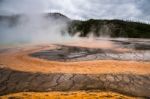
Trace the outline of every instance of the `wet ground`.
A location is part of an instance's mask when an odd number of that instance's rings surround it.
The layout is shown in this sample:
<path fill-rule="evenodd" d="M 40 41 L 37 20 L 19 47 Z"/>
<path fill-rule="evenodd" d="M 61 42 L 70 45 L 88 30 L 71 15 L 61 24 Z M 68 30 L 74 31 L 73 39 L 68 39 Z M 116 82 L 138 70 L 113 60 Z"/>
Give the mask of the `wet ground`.
<path fill-rule="evenodd" d="M 75 43 L 60 45 L 52 45 L 23 47 L 10 49 L 0 49 L 0 95 L 6 95 L 10 93 L 27 92 L 38 92 L 69 91 L 79 91 L 83 90 L 88 91 L 97 90 L 117 92 L 122 94 L 134 96 L 139 97 L 150 98 L 150 74 L 149 70 L 150 58 L 150 40 L 134 39 L 110 39 L 105 43 L 98 39 L 96 43 L 92 41 L 87 41 Z"/>
<path fill-rule="evenodd" d="M 63 45 L 57 45 L 59 46 L 55 49 L 47 50 L 30 54 L 31 56 L 40 58 L 55 61 L 79 61 L 96 60 L 122 60 L 139 61 L 150 61 L 150 40 L 139 40 L 135 39 L 127 40 L 111 39 L 109 40 L 113 45 L 113 47 L 111 48 L 99 48 L 101 47 L 95 48 L 90 48 L 82 46 L 81 48 L 81 46 Z M 126 51 L 121 51 L 116 49 L 126 49 Z M 99 45 L 101 45 L 101 42 L 99 42 Z M 88 43 L 87 44 L 88 46 Z"/>

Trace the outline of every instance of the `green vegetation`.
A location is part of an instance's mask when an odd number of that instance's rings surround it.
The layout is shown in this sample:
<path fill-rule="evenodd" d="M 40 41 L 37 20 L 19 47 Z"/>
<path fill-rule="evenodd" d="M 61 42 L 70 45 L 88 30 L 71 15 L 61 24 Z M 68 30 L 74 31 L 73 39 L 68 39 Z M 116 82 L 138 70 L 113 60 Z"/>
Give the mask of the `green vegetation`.
<path fill-rule="evenodd" d="M 74 35 L 78 32 L 80 32 L 80 36 L 83 37 L 85 37 L 91 34 L 92 32 L 94 36 L 107 36 L 109 35 L 111 37 L 121 37 L 138 38 L 150 38 L 150 24 L 141 23 L 135 22 L 131 22 L 119 20 L 99 20 L 89 19 L 91 20 L 84 21 L 80 21 L 76 20 L 72 21 L 69 25 L 68 30 L 70 34 L 70 35 Z"/>

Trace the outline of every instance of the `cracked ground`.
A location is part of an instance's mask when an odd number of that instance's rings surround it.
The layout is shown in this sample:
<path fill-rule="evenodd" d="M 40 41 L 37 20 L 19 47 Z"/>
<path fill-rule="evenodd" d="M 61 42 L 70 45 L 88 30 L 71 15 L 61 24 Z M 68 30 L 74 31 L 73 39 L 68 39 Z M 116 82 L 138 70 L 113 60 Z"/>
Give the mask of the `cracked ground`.
<path fill-rule="evenodd" d="M 114 49 L 96 48 L 84 46 L 77 46 L 73 44 L 69 45 L 70 44 L 62 45 L 48 45 L 28 46 L 11 48 L 1 49 L 0 52 L 0 95 L 6 95 L 11 93 L 26 92 L 41 92 L 64 91 L 97 90 L 110 91 L 132 96 L 139 97 L 150 98 L 150 65 L 149 41 L 144 41 L 145 43 L 141 41 L 135 41 L 137 40 L 129 41 L 131 40 L 126 41 L 112 40 L 117 45 Z"/>
<path fill-rule="evenodd" d="M 1 76 L 0 83 L 0 95 L 11 94 L 9 93 L 26 92 L 38 92 L 57 91 L 69 91 L 88 90 L 99 90 L 112 91 L 133 96 L 147 97 L 148 98 L 150 94 L 150 87 L 149 89 L 150 83 L 150 75 L 145 75 L 125 74 L 77 74 L 57 73 L 50 74 L 36 73 L 31 73 L 25 72 L 15 71 L 8 69 L 0 69 L 0 78 Z"/>

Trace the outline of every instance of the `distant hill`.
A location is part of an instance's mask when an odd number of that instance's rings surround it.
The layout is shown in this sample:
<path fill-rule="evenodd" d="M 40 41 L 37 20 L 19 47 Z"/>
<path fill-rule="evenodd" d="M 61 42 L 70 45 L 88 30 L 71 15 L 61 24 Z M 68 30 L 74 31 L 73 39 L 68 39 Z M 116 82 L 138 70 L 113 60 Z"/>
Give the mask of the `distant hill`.
<path fill-rule="evenodd" d="M 0 15 L 0 25 L 4 25 L 9 27 L 13 27 L 19 24 L 20 20 L 24 20 L 22 19 L 27 20 L 28 20 L 28 18 L 32 17 L 32 15 L 20 14 L 16 15 Z M 66 23 L 67 21 L 67 23 L 71 21 L 72 20 L 62 14 L 58 13 L 46 13 L 44 14 L 38 14 L 33 16 L 35 17 L 39 17 L 47 19 L 47 21 L 52 21 L 53 19 L 53 23 L 55 21 L 61 23 L 59 22 L 64 23 Z M 34 19 L 33 17 L 32 19 Z"/>
<path fill-rule="evenodd" d="M 71 19 L 64 15 L 59 13 L 48 13 L 44 15 L 48 18 L 52 18 L 56 20 L 62 20 L 67 22 L 72 20 Z"/>
<path fill-rule="evenodd" d="M 85 21 L 76 20 L 72 20 L 66 16 L 62 14 L 58 13 L 47 13 L 40 15 L 46 18 L 48 19 L 46 20 L 52 20 L 50 19 L 61 22 L 69 24 L 68 25 L 68 31 L 70 35 L 75 35 L 76 33 L 80 33 L 79 36 L 84 37 L 91 35 L 91 34 L 97 37 L 99 36 L 103 36 L 117 37 L 121 37 L 138 38 L 150 38 L 150 24 L 147 24 L 135 22 L 131 22 L 120 20 L 98 20 L 92 19 Z M 24 16 L 27 16 L 25 15 L 12 15 L 10 16 L 0 16 L 0 25 L 5 24 L 6 26 L 6 24 L 10 27 L 16 26 L 19 22 L 19 19 Z"/>
<path fill-rule="evenodd" d="M 101 36 L 108 37 L 106 36 L 115 37 L 121 37 L 138 38 L 150 38 L 150 25 L 148 24 L 134 22 L 130 22 L 119 20 L 97 20 L 92 19 L 85 21 L 81 21 L 75 20 L 77 21 L 72 21 L 72 23 L 70 23 L 69 28 L 68 27 L 69 32 L 71 35 L 75 35 L 76 33 L 80 32 L 80 36 L 83 37 L 93 34 L 95 36 Z"/>
<path fill-rule="evenodd" d="M 10 27 L 17 25 L 17 24 L 19 21 L 20 15 L 11 15 L 7 16 L 5 15 L 1 15 L 0 18 L 0 25 L 6 25 Z"/>

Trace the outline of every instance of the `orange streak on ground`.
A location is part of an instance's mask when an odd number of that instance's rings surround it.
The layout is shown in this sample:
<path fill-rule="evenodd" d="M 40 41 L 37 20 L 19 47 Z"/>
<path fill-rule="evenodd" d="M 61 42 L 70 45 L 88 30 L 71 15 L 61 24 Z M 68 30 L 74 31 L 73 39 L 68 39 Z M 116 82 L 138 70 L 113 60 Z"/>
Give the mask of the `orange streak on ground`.
<path fill-rule="evenodd" d="M 6 96 L 1 96 L 0 98 L 5 99 L 12 99 L 10 98 L 19 99 L 38 99 L 36 98 L 41 99 L 143 99 L 139 97 L 134 97 L 122 95 L 117 93 L 109 92 L 99 92 L 101 91 L 97 92 L 99 91 L 95 92 L 97 91 L 90 92 L 80 91 L 73 92 L 69 91 L 71 92 L 45 92 L 39 93 L 35 92 L 37 93 L 33 92 L 25 92 L 13 94 L 5 95 Z"/>
<path fill-rule="evenodd" d="M 127 73 L 144 74 L 150 74 L 150 62 L 145 62 L 127 61 L 108 60 L 99 60 L 91 61 L 73 62 L 63 62 L 49 61 L 41 59 L 35 58 L 28 56 L 28 54 L 42 50 L 51 49 L 49 48 L 54 48 L 57 46 L 38 46 L 34 47 L 26 47 L 22 48 L 18 51 L 15 51 L 15 50 L 3 53 L 0 54 L 0 64 L 1 64 L 5 67 L 10 68 L 15 70 L 31 72 L 35 72 L 52 73 L 74 73 L 91 74 L 110 73 Z"/>

